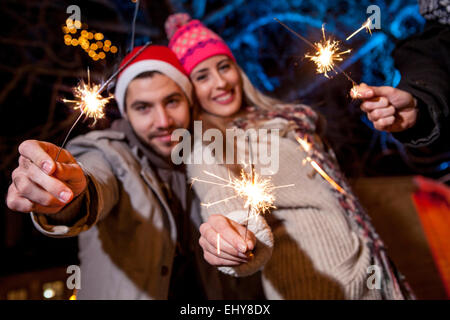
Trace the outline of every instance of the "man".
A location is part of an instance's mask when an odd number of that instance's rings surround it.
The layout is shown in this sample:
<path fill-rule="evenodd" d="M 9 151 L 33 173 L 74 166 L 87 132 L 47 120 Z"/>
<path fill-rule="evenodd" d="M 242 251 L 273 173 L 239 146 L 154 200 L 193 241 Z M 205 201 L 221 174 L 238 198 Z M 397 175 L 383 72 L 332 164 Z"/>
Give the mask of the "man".
<path fill-rule="evenodd" d="M 198 245 L 200 217 L 189 209 L 197 203 L 192 200 L 183 167 L 173 165 L 170 160 L 171 152 L 176 143 L 171 141 L 171 133 L 178 128 L 188 128 L 190 121 L 190 111 L 192 88 L 184 69 L 170 49 L 160 46 L 149 46 L 119 74 L 115 94 L 119 109 L 124 118 L 114 122 L 110 130 L 94 131 L 76 138 L 69 143 L 67 150 L 62 150 L 57 162 L 54 160 L 59 148 L 51 143 L 31 140 L 23 142 L 19 148 L 20 155 L 18 168 L 13 172 L 7 198 L 7 205 L 12 210 L 31 213 L 33 223 L 43 234 L 54 237 L 79 236 L 81 283 L 81 288 L 78 292 L 78 299 L 131 299 L 224 298 L 221 281 L 216 269 L 204 262 Z M 137 47 L 121 61 L 123 66 L 141 47 Z"/>

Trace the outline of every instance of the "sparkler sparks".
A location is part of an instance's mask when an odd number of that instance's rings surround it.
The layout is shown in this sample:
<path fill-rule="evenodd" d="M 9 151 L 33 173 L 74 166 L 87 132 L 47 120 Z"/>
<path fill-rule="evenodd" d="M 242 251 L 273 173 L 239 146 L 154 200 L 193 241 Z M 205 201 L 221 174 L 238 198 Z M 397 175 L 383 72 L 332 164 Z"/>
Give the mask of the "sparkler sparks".
<path fill-rule="evenodd" d="M 329 183 L 337 190 L 342 193 L 346 195 L 348 195 L 348 193 L 338 184 L 321 168 L 319 164 L 310 157 L 312 150 L 311 144 L 305 139 L 303 139 L 297 136 L 296 139 L 297 141 L 301 146 L 307 154 L 307 156 L 304 160 L 304 164 L 308 161 L 314 169 Z"/>
<path fill-rule="evenodd" d="M 293 30 L 276 18 L 274 18 L 275 20 L 292 33 L 317 51 L 313 54 L 306 54 L 305 56 L 315 63 L 317 68 L 317 73 L 323 73 L 329 79 L 328 72 L 333 71 L 338 72 L 334 69 L 338 67 L 335 65 L 337 61 L 342 61 L 343 59 L 342 55 L 349 53 L 351 49 L 340 51 L 339 41 L 332 40 L 326 38 L 325 33 L 324 27 L 322 24 L 322 30 L 323 40 L 314 44 Z"/>
<path fill-rule="evenodd" d="M 327 39 L 325 35 L 324 26 L 322 26 L 323 41 L 315 43 L 316 51 L 315 55 L 307 54 L 305 56 L 315 63 L 317 68 L 317 73 L 323 73 L 325 77 L 329 78 L 327 73 L 331 71 L 335 71 L 335 62 L 343 60 L 342 55 L 349 53 L 351 49 L 344 51 L 340 51 L 339 42 L 331 39 Z"/>
<path fill-rule="evenodd" d="M 104 117 L 104 108 L 106 105 L 113 97 L 112 94 L 105 98 L 106 97 L 101 96 L 99 89 L 100 89 L 100 85 L 95 85 L 91 86 L 89 79 L 87 84 L 83 81 L 76 87 L 74 88 L 74 92 L 75 100 L 63 99 L 63 102 L 67 103 L 71 103 L 75 104 L 74 110 L 80 109 L 82 114 L 86 114 L 86 117 L 94 119 L 94 125 L 98 119 Z M 89 69 L 88 71 L 88 79 L 89 77 Z"/>
<path fill-rule="evenodd" d="M 239 198 L 243 199 L 245 201 L 244 208 L 250 208 L 250 216 L 255 216 L 261 213 L 263 214 L 267 212 L 272 208 L 276 208 L 273 204 L 275 200 L 273 193 L 275 189 L 293 186 L 294 185 L 274 186 L 271 182 L 271 178 L 263 178 L 254 172 L 253 180 L 250 172 L 248 174 L 243 168 L 240 174 L 240 178 L 232 178 L 229 176 L 228 180 L 207 171 L 203 172 L 219 181 L 209 181 L 196 178 L 192 178 L 192 183 L 196 182 L 201 182 L 220 186 L 233 189 L 236 195 L 209 203 L 202 203 L 203 206 L 209 207 L 232 199 Z"/>
<path fill-rule="evenodd" d="M 346 42 L 347 41 L 353 37 L 355 35 L 365 28 L 366 28 L 367 32 L 371 33 L 372 35 L 370 27 L 371 25 L 371 20 L 369 17 L 368 20 L 357 30 L 348 37 L 346 38 Z"/>
<path fill-rule="evenodd" d="M 56 156 L 55 161 L 57 161 L 62 149 L 65 145 L 70 134 L 83 115 L 94 118 L 94 125 L 98 118 L 102 118 L 104 115 L 103 111 L 105 106 L 113 96 L 111 95 L 105 98 L 101 96 L 101 94 L 111 81 L 140 54 L 150 45 L 150 41 L 141 48 L 124 64 L 109 77 L 101 86 L 97 85 L 90 86 L 90 74 L 88 68 L 88 81 L 87 85 L 82 81 L 74 90 L 74 95 L 77 100 L 71 100 L 63 99 L 63 102 L 68 102 L 76 104 L 75 109 L 80 109 L 81 113 L 72 126 L 65 138 Z"/>

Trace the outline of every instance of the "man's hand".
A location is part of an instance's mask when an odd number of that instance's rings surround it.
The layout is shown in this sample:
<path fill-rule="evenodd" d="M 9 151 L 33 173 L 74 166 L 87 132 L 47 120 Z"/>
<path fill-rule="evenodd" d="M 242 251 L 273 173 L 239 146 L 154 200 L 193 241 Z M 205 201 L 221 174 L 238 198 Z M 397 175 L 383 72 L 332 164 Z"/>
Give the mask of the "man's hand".
<path fill-rule="evenodd" d="M 9 187 L 6 201 L 8 207 L 12 210 L 22 212 L 30 212 L 51 214 L 59 212 L 62 208 L 85 189 L 87 184 L 86 178 L 81 168 L 73 157 L 67 150 L 63 149 L 59 157 L 58 162 L 54 161 L 59 149 L 59 147 L 47 142 L 32 140 L 26 140 L 19 147 L 19 166 L 12 172 L 12 182 Z"/>
<path fill-rule="evenodd" d="M 251 259 L 251 253 L 256 243 L 256 239 L 253 233 L 249 230 L 247 230 L 247 239 L 244 241 L 246 229 L 245 227 L 232 220 L 222 215 L 216 214 L 210 216 L 207 221 L 200 226 L 200 230 L 201 236 L 199 240 L 199 244 L 203 249 L 205 260 L 210 264 L 216 266 L 237 266 L 247 262 Z M 218 253 L 217 246 L 218 238 L 217 234 L 220 234 L 220 254 Z"/>
<path fill-rule="evenodd" d="M 378 87 L 372 86 L 368 86 L 364 83 L 356 87 L 357 93 L 352 90 L 351 95 L 353 98 L 362 100 L 361 109 L 366 113 L 368 118 L 377 130 L 391 132 L 400 132 L 412 127 L 416 123 L 418 111 L 417 106 L 417 100 L 409 93 L 405 91 L 391 87 L 385 86 Z"/>

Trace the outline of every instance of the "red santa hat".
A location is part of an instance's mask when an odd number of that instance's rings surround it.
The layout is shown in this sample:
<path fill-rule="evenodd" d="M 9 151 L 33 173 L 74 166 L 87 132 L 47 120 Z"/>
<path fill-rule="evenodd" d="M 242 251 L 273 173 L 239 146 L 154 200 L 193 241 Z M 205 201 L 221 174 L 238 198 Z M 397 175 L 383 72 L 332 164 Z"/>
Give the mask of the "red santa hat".
<path fill-rule="evenodd" d="M 168 47 L 156 45 L 152 45 L 143 50 L 138 56 L 134 58 L 122 72 L 118 76 L 115 92 L 115 98 L 122 116 L 125 116 L 125 96 L 129 83 L 141 73 L 153 71 L 157 71 L 167 76 L 177 83 L 184 92 L 191 104 L 192 104 L 192 86 L 185 70 L 173 52 Z M 128 62 L 143 46 L 135 47 L 123 60 L 120 65 L 121 67 Z"/>

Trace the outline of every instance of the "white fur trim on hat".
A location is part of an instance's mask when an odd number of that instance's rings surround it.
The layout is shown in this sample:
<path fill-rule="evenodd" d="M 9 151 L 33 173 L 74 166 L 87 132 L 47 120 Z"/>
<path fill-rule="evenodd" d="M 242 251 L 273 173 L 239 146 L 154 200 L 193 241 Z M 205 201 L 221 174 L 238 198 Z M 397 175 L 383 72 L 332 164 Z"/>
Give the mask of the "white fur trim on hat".
<path fill-rule="evenodd" d="M 179 85 L 186 95 L 190 103 L 192 104 L 192 86 L 188 77 L 171 64 L 160 60 L 142 60 L 127 67 L 122 73 L 118 79 L 115 91 L 115 98 L 122 116 L 125 116 L 125 102 L 124 100 L 126 91 L 130 82 L 137 76 L 142 73 L 152 71 L 158 71 L 169 77 Z"/>

